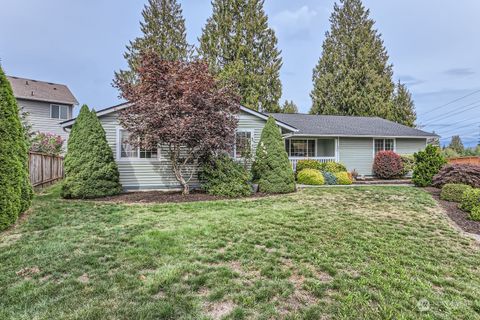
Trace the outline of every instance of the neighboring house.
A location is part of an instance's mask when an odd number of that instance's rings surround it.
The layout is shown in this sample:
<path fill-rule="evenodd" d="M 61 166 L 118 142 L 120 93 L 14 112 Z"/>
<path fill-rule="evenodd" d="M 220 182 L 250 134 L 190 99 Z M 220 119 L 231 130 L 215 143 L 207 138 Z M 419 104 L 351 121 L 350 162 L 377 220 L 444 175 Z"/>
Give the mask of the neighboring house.
<path fill-rule="evenodd" d="M 28 79 L 10 76 L 6 78 L 10 81 L 14 95 L 17 100 L 20 110 L 28 113 L 27 119 L 32 127 L 32 131 L 37 131 L 49 133 L 53 133 L 60 136 L 66 140 L 68 139 L 68 133 L 63 130 L 60 122 L 73 118 L 73 109 L 78 103 L 72 93 L 66 85 Z"/>
<path fill-rule="evenodd" d="M 436 136 L 430 133 L 408 127 L 379 118 L 367 117 L 323 116 L 300 114 L 270 114 L 275 117 L 285 139 L 286 149 L 294 169 L 299 159 L 317 159 L 322 162 L 335 161 L 345 164 L 349 170 L 357 170 L 360 174 L 368 176 L 372 175 L 372 166 L 375 153 L 381 150 L 393 150 L 400 154 L 412 154 L 425 148 L 428 139 Z M 121 182 L 125 190 L 178 189 L 179 185 L 172 172 L 167 148 L 161 147 L 156 150 L 143 150 L 139 148 L 133 148 L 127 141 L 127 132 L 120 127 L 116 116 L 120 110 L 126 108 L 131 104 L 125 103 L 96 112 L 106 132 L 107 140 L 112 149 L 119 168 Z M 268 115 L 241 106 L 233 156 L 238 159 L 242 157 L 239 146 L 250 144 L 255 151 Z M 72 127 L 75 118 L 61 123 L 67 131 Z M 199 185 L 195 175 L 191 186 Z"/>

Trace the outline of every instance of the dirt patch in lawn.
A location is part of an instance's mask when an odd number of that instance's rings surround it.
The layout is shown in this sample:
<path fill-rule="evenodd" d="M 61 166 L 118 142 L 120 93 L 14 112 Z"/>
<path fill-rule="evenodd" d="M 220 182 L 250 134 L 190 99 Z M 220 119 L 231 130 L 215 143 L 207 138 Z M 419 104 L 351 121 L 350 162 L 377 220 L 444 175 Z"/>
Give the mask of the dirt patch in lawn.
<path fill-rule="evenodd" d="M 480 235 L 480 222 L 471 220 L 468 217 L 468 213 L 465 212 L 458 208 L 458 203 L 454 202 L 446 201 L 440 199 L 440 195 L 441 189 L 430 187 L 424 189 L 429 192 L 436 201 L 443 207 L 450 219 L 454 221 L 463 231 Z"/>
<path fill-rule="evenodd" d="M 232 198 L 211 195 L 201 191 L 191 191 L 191 193 L 187 195 L 182 195 L 181 192 L 174 191 L 170 192 L 158 191 L 147 191 L 143 192 L 131 192 L 118 195 L 95 199 L 97 201 L 115 203 L 182 203 L 187 202 L 210 201 L 232 199 L 236 199 L 259 198 L 267 196 L 267 194 L 261 193 L 255 193 L 248 197 Z"/>

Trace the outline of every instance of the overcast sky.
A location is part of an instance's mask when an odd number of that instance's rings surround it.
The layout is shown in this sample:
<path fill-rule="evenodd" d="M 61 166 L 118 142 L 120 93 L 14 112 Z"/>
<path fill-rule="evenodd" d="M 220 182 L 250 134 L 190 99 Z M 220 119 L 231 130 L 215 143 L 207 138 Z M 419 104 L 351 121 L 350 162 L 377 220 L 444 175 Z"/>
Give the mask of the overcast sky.
<path fill-rule="evenodd" d="M 371 10 L 371 16 L 376 22 L 376 27 L 381 33 L 394 68 L 395 78 L 406 82 L 414 97 L 420 124 L 425 124 L 424 130 L 435 131 L 442 135 L 442 142 L 448 141 L 452 134 L 460 134 L 466 144 L 473 145 L 479 140 L 480 128 L 480 45 L 479 37 L 480 23 L 480 0 L 404 0 L 400 1 L 364 0 L 364 4 Z M 16 76 L 67 84 L 81 103 L 85 103 L 98 110 L 118 103 L 118 93 L 111 85 L 114 71 L 126 66 L 122 55 L 127 42 L 139 35 L 139 22 L 144 1 L 136 0 L 120 1 L 116 0 L 3 0 L 0 13 L 0 59 L 7 74 Z M 281 75 L 284 99 L 294 100 L 302 112 L 308 112 L 311 105 L 309 94 L 312 87 L 312 71 L 320 56 L 325 32 L 329 29 L 329 17 L 333 8 L 334 0 L 265 0 L 265 8 L 271 25 L 277 34 L 283 59 Z M 210 0 L 182 0 L 182 5 L 187 25 L 188 40 L 195 45 L 202 29 L 211 12 Z"/>

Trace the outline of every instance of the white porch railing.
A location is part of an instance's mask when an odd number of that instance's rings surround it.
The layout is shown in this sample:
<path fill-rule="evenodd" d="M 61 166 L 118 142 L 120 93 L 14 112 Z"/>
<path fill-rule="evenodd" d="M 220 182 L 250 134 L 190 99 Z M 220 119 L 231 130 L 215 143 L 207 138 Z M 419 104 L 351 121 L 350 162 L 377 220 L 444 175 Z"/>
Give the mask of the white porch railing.
<path fill-rule="evenodd" d="M 330 162 L 334 162 L 336 161 L 336 157 L 311 157 L 307 158 L 303 157 L 289 157 L 289 159 L 292 165 L 293 170 L 296 171 L 297 162 L 301 160 L 305 160 L 309 159 L 312 160 L 316 160 L 323 163 Z"/>

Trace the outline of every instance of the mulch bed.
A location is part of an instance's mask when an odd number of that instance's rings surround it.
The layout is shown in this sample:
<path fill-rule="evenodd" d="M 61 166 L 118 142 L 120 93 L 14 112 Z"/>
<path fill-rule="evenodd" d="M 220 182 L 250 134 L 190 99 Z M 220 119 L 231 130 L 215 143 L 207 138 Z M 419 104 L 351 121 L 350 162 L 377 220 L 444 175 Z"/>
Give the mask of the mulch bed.
<path fill-rule="evenodd" d="M 236 199 L 259 198 L 267 196 L 267 194 L 261 193 L 256 193 L 247 197 L 231 198 L 211 195 L 201 191 L 193 190 L 187 195 L 182 195 L 181 192 L 175 191 L 168 192 L 162 191 L 156 191 L 134 192 L 123 193 L 119 195 L 95 199 L 97 201 L 119 203 L 183 203 L 187 202 L 210 201 L 230 199 Z"/>
<path fill-rule="evenodd" d="M 424 189 L 429 192 L 438 203 L 444 208 L 451 220 L 453 220 L 463 231 L 480 235 L 480 222 L 476 221 L 470 220 L 467 213 L 458 208 L 458 203 L 442 200 L 440 199 L 440 195 L 441 189 L 430 187 Z"/>

